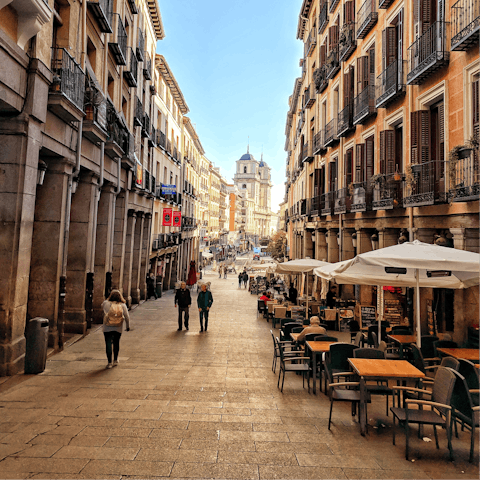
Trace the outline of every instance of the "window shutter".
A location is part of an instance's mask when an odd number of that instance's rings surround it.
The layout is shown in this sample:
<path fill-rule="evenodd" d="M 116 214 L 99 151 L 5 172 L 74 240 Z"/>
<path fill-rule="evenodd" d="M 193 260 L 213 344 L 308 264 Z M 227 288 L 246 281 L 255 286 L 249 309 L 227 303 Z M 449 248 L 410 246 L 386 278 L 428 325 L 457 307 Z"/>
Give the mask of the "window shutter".
<path fill-rule="evenodd" d="M 345 185 L 348 189 L 348 187 L 353 180 L 352 175 L 352 165 L 353 149 L 349 149 L 345 154 L 344 156 L 345 162 L 344 168 L 345 174 Z"/>
<path fill-rule="evenodd" d="M 355 85 L 355 75 L 354 77 L 355 70 L 354 66 L 350 66 L 349 69 L 348 74 L 350 78 L 349 82 L 349 86 L 350 90 L 349 95 L 350 101 L 349 103 L 351 106 L 353 112 L 354 87 Z"/>
<path fill-rule="evenodd" d="M 368 54 L 369 74 L 368 81 L 367 85 L 374 86 L 375 86 L 375 49 L 374 47 L 369 50 Z"/>
<path fill-rule="evenodd" d="M 443 162 L 445 158 L 444 151 L 445 144 L 444 117 L 444 104 L 440 104 L 438 108 L 438 113 L 439 135 L 439 146 L 438 159 L 434 160 L 440 160 L 440 168 L 443 168 Z"/>
<path fill-rule="evenodd" d="M 380 173 L 385 175 L 386 171 L 386 132 L 388 131 L 380 131 L 379 137 L 380 151 Z"/>
<path fill-rule="evenodd" d="M 358 95 L 362 91 L 363 83 L 362 81 L 363 77 L 363 72 L 362 74 L 363 66 L 362 57 L 358 57 L 356 61 L 357 63 L 357 69 L 356 67 L 357 73 L 357 90 L 356 94 Z"/>
<path fill-rule="evenodd" d="M 473 134 L 477 136 L 478 140 L 480 137 L 480 79 L 476 79 L 472 84 L 473 119 Z M 474 177 L 473 179 L 474 183 L 479 183 L 480 179 L 480 157 L 478 149 L 474 149 L 473 154 L 473 167 Z"/>
<path fill-rule="evenodd" d="M 423 35 L 428 29 L 433 22 L 432 0 L 420 0 L 420 20 L 421 26 L 420 35 Z"/>
<path fill-rule="evenodd" d="M 336 188 L 336 180 L 337 176 L 336 167 L 336 161 L 333 161 L 328 164 L 329 168 L 329 192 L 333 192 Z"/>
<path fill-rule="evenodd" d="M 364 160 L 365 144 L 358 144 L 357 146 L 356 144 L 355 166 L 355 182 L 358 183 L 363 182 L 363 170 Z"/>
<path fill-rule="evenodd" d="M 320 48 L 320 66 L 322 66 L 325 64 L 326 60 L 326 46 L 324 43 Z"/>
<path fill-rule="evenodd" d="M 354 1 L 346 1 L 344 5 L 344 23 L 347 24 L 354 22 Z"/>
<path fill-rule="evenodd" d="M 369 55 L 361 57 L 362 69 L 362 91 L 368 86 L 369 82 Z"/>
<path fill-rule="evenodd" d="M 320 194 L 320 175 L 321 169 L 315 169 L 314 176 L 314 197 L 318 197 Z"/>
<path fill-rule="evenodd" d="M 382 31 L 382 56 L 384 68 L 386 68 L 390 65 L 395 62 L 396 58 L 397 50 L 397 36 L 396 27 L 388 27 Z"/>
<path fill-rule="evenodd" d="M 333 49 L 337 48 L 339 39 L 339 27 L 338 25 L 334 25 L 331 27 L 332 41 L 331 48 Z"/>
<path fill-rule="evenodd" d="M 399 61 L 403 59 L 403 15 L 404 11 L 405 10 L 401 9 L 398 15 L 397 30 L 397 53 L 396 57 Z"/>
<path fill-rule="evenodd" d="M 343 90 L 344 96 L 344 108 L 346 108 L 350 103 L 350 84 L 349 86 L 350 79 L 349 72 L 348 72 L 344 74 Z"/>
<path fill-rule="evenodd" d="M 430 152 L 429 151 L 430 125 L 430 116 L 429 111 L 425 110 L 411 112 L 411 164 L 417 164 L 429 161 Z"/>
<path fill-rule="evenodd" d="M 365 156 L 366 160 L 365 165 L 365 181 L 369 182 L 369 179 L 373 176 L 374 170 L 374 137 L 372 136 L 367 138 L 365 142 L 365 151 L 366 149 Z"/>

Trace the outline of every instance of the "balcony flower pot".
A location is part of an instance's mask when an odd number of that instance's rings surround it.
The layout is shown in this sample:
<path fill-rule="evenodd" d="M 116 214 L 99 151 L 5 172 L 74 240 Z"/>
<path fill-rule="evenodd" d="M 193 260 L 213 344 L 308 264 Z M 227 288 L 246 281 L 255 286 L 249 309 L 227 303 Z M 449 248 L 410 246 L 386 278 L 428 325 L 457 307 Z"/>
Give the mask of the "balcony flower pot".
<path fill-rule="evenodd" d="M 382 174 L 374 174 L 370 179 L 370 186 L 374 188 L 384 182 L 385 178 L 386 177 Z"/>

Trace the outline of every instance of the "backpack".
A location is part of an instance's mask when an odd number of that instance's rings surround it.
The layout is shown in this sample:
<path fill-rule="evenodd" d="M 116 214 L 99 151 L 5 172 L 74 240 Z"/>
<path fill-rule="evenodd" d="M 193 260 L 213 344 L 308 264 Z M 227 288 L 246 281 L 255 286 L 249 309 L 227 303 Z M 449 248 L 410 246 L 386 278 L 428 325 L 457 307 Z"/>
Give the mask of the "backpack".
<path fill-rule="evenodd" d="M 115 327 L 119 327 L 122 325 L 124 318 L 123 312 L 123 308 L 122 304 L 117 302 L 113 302 L 109 310 L 105 315 L 104 320 L 104 325 L 109 326 Z"/>

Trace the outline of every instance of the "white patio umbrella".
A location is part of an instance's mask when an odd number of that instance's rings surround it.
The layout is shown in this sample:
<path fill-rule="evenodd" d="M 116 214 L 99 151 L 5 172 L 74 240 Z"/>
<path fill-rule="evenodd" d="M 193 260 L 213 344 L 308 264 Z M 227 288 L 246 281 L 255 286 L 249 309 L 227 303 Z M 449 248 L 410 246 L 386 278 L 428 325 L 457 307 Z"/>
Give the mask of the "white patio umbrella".
<path fill-rule="evenodd" d="M 457 289 L 462 288 L 468 288 L 479 284 L 480 266 L 480 254 L 457 249 L 428 244 L 416 240 L 357 255 L 355 258 L 315 269 L 314 273 L 319 276 L 328 280 L 334 280 L 341 284 L 354 284 L 408 287 L 416 287 L 416 317 L 417 343 L 420 348 L 421 341 L 420 316 L 420 298 L 419 291 L 420 287 Z"/>
<path fill-rule="evenodd" d="M 276 273 L 285 274 L 306 274 L 307 283 L 306 296 L 307 299 L 306 304 L 307 317 L 308 315 L 308 308 L 309 304 L 308 297 L 308 274 L 313 273 L 314 269 L 324 266 L 332 265 L 330 263 L 308 258 L 306 259 L 298 259 L 285 262 L 277 264 Z"/>

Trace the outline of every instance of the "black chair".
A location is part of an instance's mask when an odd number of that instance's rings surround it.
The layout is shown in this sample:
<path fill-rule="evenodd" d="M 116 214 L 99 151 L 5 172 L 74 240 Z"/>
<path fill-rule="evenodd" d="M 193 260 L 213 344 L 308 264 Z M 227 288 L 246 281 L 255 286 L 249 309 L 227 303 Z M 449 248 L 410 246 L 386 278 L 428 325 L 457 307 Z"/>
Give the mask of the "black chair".
<path fill-rule="evenodd" d="M 303 388 L 305 381 L 305 373 L 307 373 L 308 389 L 309 393 L 309 387 L 310 361 L 310 357 L 300 356 L 289 356 L 285 355 L 285 344 L 279 341 L 278 336 L 276 340 L 278 347 L 279 356 L 280 360 L 280 367 L 278 380 L 277 385 L 277 389 L 280 384 L 280 378 L 283 372 L 282 384 L 281 388 L 281 392 L 283 392 L 284 381 L 286 372 L 302 373 L 303 377 Z M 291 364 L 290 362 L 297 362 Z"/>
<path fill-rule="evenodd" d="M 272 330 L 270 330 L 271 335 L 273 340 L 274 351 L 273 354 L 272 371 L 275 373 L 276 370 L 277 360 L 280 355 L 279 348 L 279 343 L 278 344 Z M 292 348 L 294 342 L 292 341 L 289 342 L 287 341 L 283 342 L 280 342 L 284 347 L 284 355 L 287 356 L 293 356 L 298 354 L 298 352 L 290 350 L 291 351 L 287 351 L 286 348 Z"/>
<path fill-rule="evenodd" d="M 259 313 L 260 313 L 265 316 L 266 310 L 266 306 L 264 301 L 262 300 L 258 300 L 257 303 L 257 318 Z"/>
<path fill-rule="evenodd" d="M 365 342 L 365 335 L 361 332 L 357 332 L 353 342 L 353 344 L 357 346 L 358 347 L 363 347 Z"/>
<path fill-rule="evenodd" d="M 353 351 L 358 348 L 354 345 L 349 343 L 331 343 L 329 351 L 325 355 L 324 365 L 325 365 L 324 371 L 329 370 L 330 379 L 341 376 L 347 377 L 346 376 L 350 375 L 352 369 L 350 363 L 348 362 L 348 358 L 353 358 Z M 325 392 L 327 387 L 327 374 L 325 377 Z M 343 375 L 336 375 L 338 374 L 345 374 Z"/>
<path fill-rule="evenodd" d="M 391 327 L 391 334 L 394 335 L 411 335 L 413 334 L 412 330 L 407 327 L 399 325 L 398 325 Z"/>
<path fill-rule="evenodd" d="M 458 371 L 464 377 L 466 381 L 471 394 L 472 400 L 474 406 L 479 406 L 479 388 L 480 390 L 479 381 L 479 375 L 480 371 L 472 362 L 463 359 L 459 359 L 460 364 Z"/>
<path fill-rule="evenodd" d="M 292 328 L 303 326 L 299 323 L 295 322 L 287 322 L 283 327 L 280 332 L 280 336 L 281 340 L 291 340 L 290 335 L 291 332 L 292 334 Z"/>
<path fill-rule="evenodd" d="M 451 403 L 456 377 L 455 372 L 448 368 L 440 367 L 435 378 L 432 391 L 409 387 L 393 386 L 392 391 L 408 391 L 419 395 L 418 399 L 406 399 L 404 408 L 395 405 L 390 409 L 393 415 L 393 443 L 395 446 L 395 441 L 396 419 L 400 423 L 404 424 L 406 436 L 406 459 L 409 460 L 409 424 L 412 423 L 420 425 L 433 425 L 437 450 L 439 447 L 436 427 L 438 426 L 446 429 L 448 447 L 451 461 L 453 458 L 453 452 L 451 440 L 452 412 L 452 407 Z M 421 408 L 409 408 L 410 405 L 417 405 Z M 425 395 L 430 397 L 431 400 L 422 399 Z M 430 406 L 430 411 L 424 408 Z"/>
<path fill-rule="evenodd" d="M 360 332 L 360 326 L 358 321 L 354 319 L 348 322 L 348 326 L 350 333 L 351 339 L 352 344 L 353 342 L 357 333 Z"/>
<path fill-rule="evenodd" d="M 440 340 L 433 342 L 433 344 L 435 353 L 435 357 L 442 359 L 445 355 L 438 351 L 438 348 L 458 348 L 458 347 L 457 343 L 451 340 Z"/>
<path fill-rule="evenodd" d="M 315 335 L 314 339 L 315 341 L 328 342 L 338 342 L 338 338 L 336 337 L 331 336 L 327 335 L 324 335 L 312 334 Z"/>
<path fill-rule="evenodd" d="M 387 359 L 397 360 L 402 358 L 399 353 L 399 351 L 397 347 L 389 345 L 384 341 L 382 340 L 379 344 L 378 349 L 384 352 L 384 358 Z"/>
<path fill-rule="evenodd" d="M 436 354 L 434 343 L 439 340 L 437 336 L 431 335 L 421 335 L 421 351 L 425 361 L 427 364 L 431 364 L 440 363 L 440 358 L 437 357 Z"/>
<path fill-rule="evenodd" d="M 374 325 L 370 325 L 368 328 L 367 338 L 367 342 L 368 346 L 370 346 L 374 348 L 378 348 L 378 325 L 376 324 Z M 387 338 L 386 329 L 385 325 L 382 324 L 380 328 L 381 328 L 381 336 L 380 340 L 385 340 L 385 342 Z M 376 341 L 373 339 L 376 338 Z"/>

